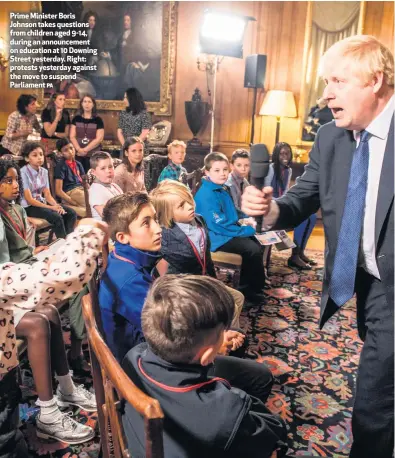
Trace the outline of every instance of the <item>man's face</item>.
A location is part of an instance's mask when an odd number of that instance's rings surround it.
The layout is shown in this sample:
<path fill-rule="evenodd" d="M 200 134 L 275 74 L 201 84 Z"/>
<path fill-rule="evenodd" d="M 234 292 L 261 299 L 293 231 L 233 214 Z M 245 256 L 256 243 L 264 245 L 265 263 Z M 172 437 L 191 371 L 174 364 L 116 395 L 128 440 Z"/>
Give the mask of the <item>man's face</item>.
<path fill-rule="evenodd" d="M 124 18 L 124 29 L 126 30 L 130 30 L 131 28 L 131 19 L 129 15 L 125 15 Z"/>
<path fill-rule="evenodd" d="M 350 62 L 340 58 L 336 63 L 334 63 L 324 76 L 326 84 L 323 97 L 328 100 L 328 106 L 331 110 L 337 127 L 353 130 L 360 131 L 366 128 L 373 119 L 377 101 L 377 84 L 373 81 L 366 83 L 356 75 L 351 66 Z"/>
<path fill-rule="evenodd" d="M 96 24 L 96 20 L 95 16 L 90 16 L 88 20 L 90 30 L 94 28 Z"/>
<path fill-rule="evenodd" d="M 231 169 L 236 172 L 236 174 L 243 178 L 247 178 L 250 170 L 250 159 L 246 158 L 237 158 L 231 165 Z"/>
<path fill-rule="evenodd" d="M 212 162 L 210 170 L 205 170 L 205 174 L 209 177 L 212 182 L 219 185 L 223 185 L 227 181 L 229 174 L 229 166 L 228 162 L 224 161 L 214 161 Z"/>

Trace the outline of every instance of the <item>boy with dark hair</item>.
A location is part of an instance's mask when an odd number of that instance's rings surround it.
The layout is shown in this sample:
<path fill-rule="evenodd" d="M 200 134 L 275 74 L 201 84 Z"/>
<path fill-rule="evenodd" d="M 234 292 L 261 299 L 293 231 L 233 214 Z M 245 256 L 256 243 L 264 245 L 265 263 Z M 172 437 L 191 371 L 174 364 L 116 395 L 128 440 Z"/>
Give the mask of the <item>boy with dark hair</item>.
<path fill-rule="evenodd" d="M 95 152 L 90 159 L 90 164 L 93 177 L 94 175 L 94 180 L 89 189 L 89 201 L 93 219 L 102 220 L 103 210 L 105 205 L 112 197 L 123 194 L 122 190 L 118 185 L 113 182 L 115 174 L 113 160 L 109 153 L 103 151 Z"/>
<path fill-rule="evenodd" d="M 239 224 L 239 219 L 246 216 L 237 210 L 228 189 L 225 184 L 229 175 L 229 162 L 225 154 L 214 152 L 208 154 L 204 160 L 205 171 L 206 177 L 202 179 L 202 184 L 195 196 L 196 212 L 203 216 L 208 227 L 212 251 L 221 251 L 239 254 L 242 256 L 241 284 L 248 287 L 242 292 L 250 301 L 259 301 L 263 299 L 262 292 L 265 282 L 265 275 L 263 263 L 263 253 L 261 245 L 254 237 L 255 229 L 249 225 L 243 226 Z"/>
<path fill-rule="evenodd" d="M 109 224 L 111 237 L 115 244 L 114 249 L 109 256 L 107 268 L 102 277 L 100 285 L 99 300 L 104 331 L 105 339 L 116 358 L 121 361 L 129 349 L 144 340 L 141 328 L 141 311 L 149 288 L 152 282 L 152 272 L 156 264 L 161 258 L 159 251 L 161 247 L 161 229 L 156 220 L 156 213 L 147 194 L 142 192 L 124 194 L 113 198 L 107 202 L 103 212 L 103 220 Z"/>
<path fill-rule="evenodd" d="M 55 188 L 56 196 L 62 199 L 62 202 L 66 204 L 76 212 L 78 216 L 82 218 L 86 216 L 86 211 L 85 198 L 83 186 L 82 177 L 85 173 L 82 164 L 75 160 L 75 150 L 73 145 L 69 139 L 65 137 L 60 139 L 56 143 L 56 147 L 62 158 L 57 162 L 54 173 L 55 183 Z"/>
<path fill-rule="evenodd" d="M 249 395 L 246 383 L 239 385 L 233 381 L 232 386 L 223 378 L 213 377 L 213 361 L 217 365 L 218 353 L 223 345 L 225 332 L 229 329 L 234 313 L 234 300 L 221 281 L 205 276 L 184 276 L 166 275 L 155 282 L 148 295 L 142 311 L 142 329 L 147 342 L 134 347 L 126 356 L 123 363 L 124 370 L 129 376 L 144 392 L 158 400 L 164 413 L 164 455 L 171 457 L 223 457 L 270 458 L 277 449 L 279 458 L 286 449 L 287 434 L 285 424 L 281 418 L 270 413 L 262 401 Z M 145 456 L 144 443 L 144 426 L 142 418 L 130 405 L 126 405 L 123 422 L 131 456 Z M 229 357 L 222 357 L 223 361 L 236 359 Z M 241 364 L 249 361 L 239 360 Z"/>
<path fill-rule="evenodd" d="M 241 213 L 241 196 L 245 187 L 249 186 L 249 183 L 247 179 L 250 171 L 250 154 L 247 150 L 243 149 L 236 149 L 233 153 L 230 161 L 230 165 L 231 171 L 227 180 L 226 185 L 229 187 L 232 198 L 237 210 Z"/>

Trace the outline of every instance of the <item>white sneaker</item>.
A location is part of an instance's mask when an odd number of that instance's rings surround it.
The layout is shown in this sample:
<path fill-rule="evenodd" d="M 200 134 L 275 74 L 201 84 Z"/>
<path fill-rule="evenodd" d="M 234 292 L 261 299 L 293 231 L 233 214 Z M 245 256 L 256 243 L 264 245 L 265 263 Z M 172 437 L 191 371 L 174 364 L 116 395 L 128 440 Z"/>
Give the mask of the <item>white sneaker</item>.
<path fill-rule="evenodd" d="M 71 418 L 72 413 L 61 413 L 57 420 L 49 424 L 43 423 L 40 419 L 40 413 L 36 419 L 37 437 L 44 439 L 53 439 L 70 444 L 79 444 L 90 440 L 94 438 L 95 434 L 94 430 L 90 427 L 77 422 Z"/>
<path fill-rule="evenodd" d="M 97 412 L 97 405 L 96 400 L 94 394 L 85 389 L 83 385 L 77 385 L 75 389 L 72 394 L 68 395 L 63 394 L 60 390 L 59 385 L 56 392 L 57 402 L 58 406 L 63 407 L 67 407 L 72 405 L 77 406 L 84 410 L 88 412 Z"/>

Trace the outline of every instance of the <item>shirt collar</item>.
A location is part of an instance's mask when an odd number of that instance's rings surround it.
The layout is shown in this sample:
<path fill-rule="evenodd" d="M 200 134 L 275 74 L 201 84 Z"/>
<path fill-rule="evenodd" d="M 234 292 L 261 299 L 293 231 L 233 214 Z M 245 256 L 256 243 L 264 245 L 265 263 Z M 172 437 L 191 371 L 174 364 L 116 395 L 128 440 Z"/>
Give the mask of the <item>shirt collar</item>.
<path fill-rule="evenodd" d="M 38 171 L 33 168 L 30 164 L 26 164 L 28 165 L 26 166 L 32 175 L 35 176 L 40 174 L 41 166 Z"/>
<path fill-rule="evenodd" d="M 170 160 L 169 164 L 171 167 L 177 171 L 181 171 L 182 168 L 181 165 L 178 165 L 174 163 L 171 161 Z"/>
<path fill-rule="evenodd" d="M 381 113 L 369 124 L 365 130 L 369 132 L 372 136 L 377 137 L 383 140 L 387 138 L 389 131 L 392 118 L 394 114 L 394 106 L 395 96 L 393 95 Z M 354 139 L 358 140 L 360 136 L 360 132 L 356 131 L 353 131 Z"/>

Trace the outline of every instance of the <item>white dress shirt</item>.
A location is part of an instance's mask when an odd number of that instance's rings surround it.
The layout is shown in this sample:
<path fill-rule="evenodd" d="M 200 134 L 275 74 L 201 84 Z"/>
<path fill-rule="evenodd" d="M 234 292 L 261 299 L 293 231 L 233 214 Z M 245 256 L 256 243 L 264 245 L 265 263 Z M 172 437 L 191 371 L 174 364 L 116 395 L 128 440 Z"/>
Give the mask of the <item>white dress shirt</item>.
<path fill-rule="evenodd" d="M 371 135 L 368 141 L 369 145 L 369 162 L 367 191 L 366 195 L 362 236 L 359 264 L 369 273 L 380 280 L 376 259 L 375 232 L 376 209 L 381 172 L 387 140 L 389 132 L 392 117 L 394 114 L 394 106 L 395 96 L 392 96 L 382 112 L 372 121 L 366 129 Z M 264 219 L 264 229 L 269 230 L 276 222 L 279 216 L 279 208 L 275 201 L 273 201 L 269 213 Z M 354 131 L 354 137 L 358 146 L 360 134 L 359 132 Z"/>
<path fill-rule="evenodd" d="M 362 252 L 362 258 L 360 263 L 368 273 L 379 279 L 380 275 L 378 269 L 376 259 L 375 234 L 375 230 L 376 210 L 381 173 L 385 150 L 391 122 L 394 111 L 394 104 L 395 96 L 392 96 L 384 109 L 369 125 L 366 129 L 371 135 L 368 141 L 369 145 L 369 161 L 367 190 L 365 204 L 363 228 L 361 244 Z M 354 137 L 358 146 L 359 142 L 360 133 L 354 131 Z"/>

